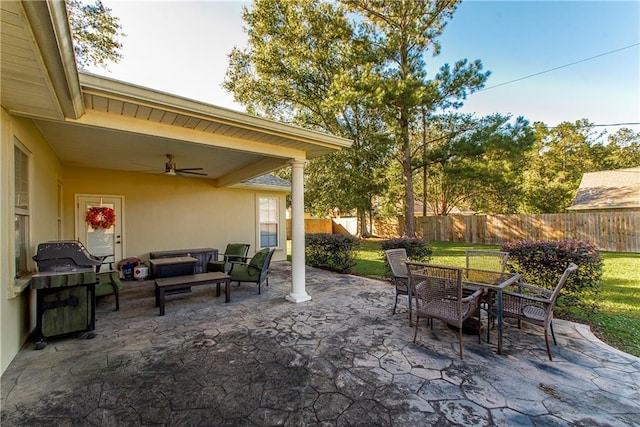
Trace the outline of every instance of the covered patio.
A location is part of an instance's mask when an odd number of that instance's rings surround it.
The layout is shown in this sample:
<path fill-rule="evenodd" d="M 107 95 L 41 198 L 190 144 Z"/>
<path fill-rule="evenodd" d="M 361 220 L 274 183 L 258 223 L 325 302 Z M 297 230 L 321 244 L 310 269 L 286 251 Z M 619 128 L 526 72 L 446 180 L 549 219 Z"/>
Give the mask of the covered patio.
<path fill-rule="evenodd" d="M 285 261 L 273 262 L 269 283 L 260 296 L 252 284 L 233 285 L 230 304 L 215 295 L 215 287 L 196 287 L 191 294 L 170 296 L 165 316 L 160 317 L 154 304 L 153 281 L 126 281 L 119 312 L 113 311 L 112 296 L 98 302 L 95 339 L 84 339 L 83 334 L 51 341 L 43 351 L 34 350 L 34 341 L 28 341 L 3 374 L 1 385 L 1 425 L 379 425 L 558 425 L 588 425 L 617 426 L 638 425 L 640 414 L 640 360 L 601 343 L 584 326 L 558 320 L 554 323 L 559 346 L 553 347 L 554 361 L 549 363 L 540 329 L 506 325 L 504 355 L 497 355 L 495 343 L 478 342 L 476 336 L 465 336 L 465 360 L 458 360 L 456 333 L 437 321 L 432 332 L 423 326 L 417 344 L 412 344 L 413 330 L 407 323 L 406 304 L 391 316 L 395 291 L 387 282 L 306 268 L 307 287 L 314 299 L 294 306 L 283 298 L 291 291 L 291 264 Z"/>

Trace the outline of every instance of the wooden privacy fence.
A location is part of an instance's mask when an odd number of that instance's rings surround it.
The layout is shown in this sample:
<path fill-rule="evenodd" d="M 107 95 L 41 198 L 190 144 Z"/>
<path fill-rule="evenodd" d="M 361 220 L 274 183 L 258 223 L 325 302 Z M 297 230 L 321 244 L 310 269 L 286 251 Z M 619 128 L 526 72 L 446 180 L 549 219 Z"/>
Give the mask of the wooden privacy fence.
<path fill-rule="evenodd" d="M 428 240 L 500 245 L 504 241 L 532 240 L 551 240 L 576 239 L 595 244 L 602 250 L 620 252 L 640 252 L 640 212 L 598 212 L 596 213 L 535 214 L 529 215 L 471 215 L 431 216 L 416 218 L 416 231 L 419 236 Z M 398 233 L 396 237 L 402 234 L 399 226 Z"/>
<path fill-rule="evenodd" d="M 501 215 L 459 215 L 416 217 L 416 234 L 429 241 L 442 241 L 499 245 L 507 241 L 530 240 L 553 240 L 576 239 L 595 244 L 602 250 L 617 252 L 640 252 L 640 212 L 608 212 L 574 213 L 561 214 Z M 374 220 L 373 231 L 375 235 L 384 238 L 392 238 L 402 236 L 403 230 L 403 218 L 386 218 Z M 348 233 L 346 229 L 330 219 L 305 219 L 305 233 Z M 291 238 L 291 222 L 287 219 L 287 239 Z"/>

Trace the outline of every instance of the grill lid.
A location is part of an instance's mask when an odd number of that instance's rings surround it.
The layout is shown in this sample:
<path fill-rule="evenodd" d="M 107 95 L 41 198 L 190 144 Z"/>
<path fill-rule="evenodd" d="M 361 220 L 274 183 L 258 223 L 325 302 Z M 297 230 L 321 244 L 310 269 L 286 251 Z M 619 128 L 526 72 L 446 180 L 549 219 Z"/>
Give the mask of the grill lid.
<path fill-rule="evenodd" d="M 83 268 L 89 268 L 97 266 L 101 264 L 100 259 L 90 254 L 89 252 L 80 242 L 72 240 L 65 240 L 63 241 L 51 241 L 39 244 L 36 255 L 32 258 L 37 263 L 39 271 L 72 271 Z"/>

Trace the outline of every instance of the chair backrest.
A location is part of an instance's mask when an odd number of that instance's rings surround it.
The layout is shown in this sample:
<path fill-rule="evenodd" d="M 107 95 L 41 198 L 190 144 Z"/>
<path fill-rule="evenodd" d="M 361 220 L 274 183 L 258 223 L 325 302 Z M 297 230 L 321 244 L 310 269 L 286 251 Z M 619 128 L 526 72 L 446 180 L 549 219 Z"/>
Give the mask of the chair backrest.
<path fill-rule="evenodd" d="M 432 301 L 449 301 L 457 300 L 459 311 L 462 303 L 462 268 L 429 264 L 408 262 L 407 265 L 410 278 L 415 294 L 418 305 L 425 302 Z"/>
<path fill-rule="evenodd" d="M 570 274 L 577 270 L 578 266 L 574 263 L 570 263 L 563 273 L 558 282 L 551 295 L 550 299 L 553 305 L 561 290 L 564 286 Z"/>
<path fill-rule="evenodd" d="M 242 243 L 232 243 L 227 245 L 224 255 L 227 260 L 236 260 L 243 261 L 247 255 L 250 245 Z"/>
<path fill-rule="evenodd" d="M 482 270 L 497 271 L 504 272 L 506 269 L 507 261 L 509 253 L 508 252 L 488 250 L 479 250 L 471 249 L 466 251 L 466 268 L 469 269 L 469 268 Z"/>
<path fill-rule="evenodd" d="M 408 278 L 409 276 L 408 270 L 406 264 L 407 260 L 407 254 L 405 248 L 398 248 L 396 249 L 391 249 L 385 250 L 385 255 L 391 271 L 393 278 Z"/>
<path fill-rule="evenodd" d="M 260 269 L 260 283 L 267 278 L 269 271 L 270 262 L 273 255 L 276 249 L 271 249 L 265 248 L 258 252 L 251 260 L 250 264 Z M 259 259 L 254 263 L 254 260 L 259 253 L 260 255 Z M 261 261 L 258 266 L 258 262 Z"/>
<path fill-rule="evenodd" d="M 271 259 L 275 251 L 275 249 L 264 248 L 254 254 L 249 263 L 249 266 L 260 270 L 260 274 L 261 280 L 267 276 L 269 267 Z"/>

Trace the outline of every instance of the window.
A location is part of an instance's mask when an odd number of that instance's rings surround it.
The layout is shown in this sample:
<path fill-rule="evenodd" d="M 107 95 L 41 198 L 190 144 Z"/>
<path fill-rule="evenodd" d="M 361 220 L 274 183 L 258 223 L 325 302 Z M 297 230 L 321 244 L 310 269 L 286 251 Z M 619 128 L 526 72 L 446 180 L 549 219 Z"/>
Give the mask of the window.
<path fill-rule="evenodd" d="M 279 236 L 279 226 L 278 197 L 259 197 L 258 203 L 259 217 L 259 244 L 260 248 L 264 248 L 268 247 L 272 248 L 278 246 Z"/>
<path fill-rule="evenodd" d="M 16 139 L 16 144 L 14 147 L 14 180 L 15 184 L 14 195 L 15 229 L 15 267 L 16 277 L 20 277 L 29 271 L 28 261 L 29 241 L 29 221 L 30 217 L 29 192 L 29 157 L 26 151 L 21 148 L 21 144 Z"/>

